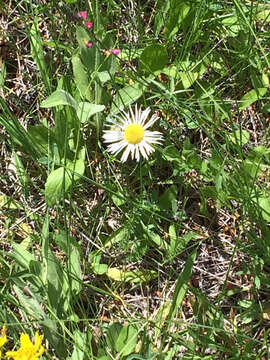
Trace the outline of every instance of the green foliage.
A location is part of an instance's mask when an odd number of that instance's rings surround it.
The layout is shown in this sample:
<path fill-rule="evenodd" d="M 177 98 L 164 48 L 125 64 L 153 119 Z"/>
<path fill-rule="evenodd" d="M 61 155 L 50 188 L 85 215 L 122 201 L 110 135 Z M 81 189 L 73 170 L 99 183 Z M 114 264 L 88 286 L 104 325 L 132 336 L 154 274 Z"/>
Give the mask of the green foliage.
<path fill-rule="evenodd" d="M 269 357 L 267 326 L 269 319 L 269 272 L 270 250 L 269 242 L 270 202 L 269 177 L 270 161 L 269 138 L 269 63 L 268 48 L 270 10 L 267 2 L 197 0 L 143 1 L 124 2 L 109 0 L 104 5 L 95 0 L 88 4 L 79 0 L 67 0 L 58 4 L 52 1 L 42 3 L 24 1 L 16 8 L 25 27 L 19 27 L 19 35 L 28 41 L 27 54 L 17 54 L 18 61 L 24 61 L 22 69 L 31 61 L 31 71 L 22 71 L 17 82 L 13 53 L 0 64 L 0 115 L 2 154 L 1 171 L 0 322 L 6 324 L 16 344 L 18 331 L 40 327 L 48 346 L 45 357 L 76 360 L 91 359 L 162 359 L 265 359 Z M 135 105 L 148 107 L 160 117 L 153 129 L 162 132 L 165 140 L 147 160 L 119 163 L 117 156 L 109 156 L 102 139 L 102 131 L 107 117 L 117 116 Z M 95 24 L 88 29 L 84 19 L 76 15 L 79 11 L 87 11 L 87 20 Z M 11 11 L 8 23 L 16 28 L 17 18 Z M 33 98 L 25 96 L 34 89 Z M 23 92 L 17 89 L 25 81 Z M 122 50 L 115 55 L 115 48 Z"/>

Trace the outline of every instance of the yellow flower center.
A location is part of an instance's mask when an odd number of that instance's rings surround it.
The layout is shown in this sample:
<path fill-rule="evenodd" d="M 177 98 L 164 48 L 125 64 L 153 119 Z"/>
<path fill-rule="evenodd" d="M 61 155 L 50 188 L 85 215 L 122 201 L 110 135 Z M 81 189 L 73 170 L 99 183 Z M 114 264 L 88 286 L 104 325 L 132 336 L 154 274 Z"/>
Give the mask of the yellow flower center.
<path fill-rule="evenodd" d="M 130 144 L 137 144 L 141 142 L 143 140 L 144 136 L 144 130 L 142 126 L 138 124 L 131 124 L 127 126 L 124 132 L 124 139 Z"/>

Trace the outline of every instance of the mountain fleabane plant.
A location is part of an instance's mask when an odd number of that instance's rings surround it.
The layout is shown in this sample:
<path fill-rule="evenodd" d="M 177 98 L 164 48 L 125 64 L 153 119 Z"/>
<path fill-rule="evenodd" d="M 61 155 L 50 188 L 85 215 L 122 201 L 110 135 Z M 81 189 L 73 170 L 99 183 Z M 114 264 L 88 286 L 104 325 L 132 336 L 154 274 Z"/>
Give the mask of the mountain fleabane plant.
<path fill-rule="evenodd" d="M 105 143 L 109 143 L 108 148 L 109 152 L 116 155 L 125 149 L 120 160 L 123 162 L 127 161 L 130 154 L 132 159 L 139 161 L 141 156 L 147 160 L 149 156 L 154 150 L 153 144 L 161 144 L 163 137 L 161 133 L 157 131 L 149 131 L 148 128 L 152 126 L 159 118 L 156 114 L 152 115 L 150 119 L 148 120 L 149 115 L 151 110 L 148 108 L 144 110 L 138 109 L 136 104 L 134 112 L 130 106 L 129 112 L 122 111 L 122 117 L 114 114 L 114 119 L 107 119 L 107 124 L 112 129 L 103 131 L 103 138 Z"/>

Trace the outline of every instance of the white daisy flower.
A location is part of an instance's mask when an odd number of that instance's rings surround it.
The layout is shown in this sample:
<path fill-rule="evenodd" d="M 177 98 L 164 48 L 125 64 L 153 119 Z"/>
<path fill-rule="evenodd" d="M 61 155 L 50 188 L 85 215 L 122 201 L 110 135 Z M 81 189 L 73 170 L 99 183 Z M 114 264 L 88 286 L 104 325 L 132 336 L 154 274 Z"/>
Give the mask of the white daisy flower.
<path fill-rule="evenodd" d="M 118 120 L 108 119 L 108 124 L 112 128 L 109 130 L 104 130 L 103 137 L 105 143 L 111 143 L 107 148 L 109 152 L 116 155 L 125 149 L 120 160 L 124 162 L 127 160 L 130 153 L 133 160 L 135 156 L 136 161 L 140 161 L 140 154 L 146 159 L 155 150 L 150 144 L 161 144 L 163 137 L 161 133 L 157 131 L 149 131 L 148 128 L 152 126 L 159 118 L 159 117 L 153 114 L 149 121 L 146 121 L 151 110 L 148 108 L 142 111 L 141 108 L 138 109 L 136 104 L 134 113 L 131 107 L 129 107 L 129 112 L 122 111 L 123 118 L 114 114 L 114 117 Z"/>

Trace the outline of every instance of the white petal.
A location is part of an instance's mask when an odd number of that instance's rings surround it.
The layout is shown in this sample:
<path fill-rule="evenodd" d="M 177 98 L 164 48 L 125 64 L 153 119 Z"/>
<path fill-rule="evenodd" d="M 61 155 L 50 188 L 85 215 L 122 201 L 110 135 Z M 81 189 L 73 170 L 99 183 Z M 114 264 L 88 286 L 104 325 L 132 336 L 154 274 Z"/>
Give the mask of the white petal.
<path fill-rule="evenodd" d="M 127 161 L 128 156 L 132 149 L 132 146 L 129 144 L 126 149 L 122 155 L 121 160 L 121 162 L 123 162 Z"/>
<path fill-rule="evenodd" d="M 144 128 L 145 130 L 152 126 L 159 118 L 159 117 L 154 114 L 150 119 L 144 126 Z"/>
<path fill-rule="evenodd" d="M 144 140 L 143 140 L 141 144 L 144 148 L 146 152 L 148 155 L 155 150 L 154 149 L 149 143 L 148 143 Z"/>
<path fill-rule="evenodd" d="M 145 110 L 141 112 L 140 119 L 140 124 L 145 128 L 144 124 L 145 124 L 147 118 L 151 110 L 149 109 L 151 108 L 149 108 L 145 109 Z"/>
<path fill-rule="evenodd" d="M 114 142 L 119 141 L 123 139 L 123 136 L 121 132 L 112 130 L 108 130 L 103 132 L 103 138 L 105 143 L 112 142 Z"/>
<path fill-rule="evenodd" d="M 136 144 L 135 147 L 135 156 L 137 163 L 140 159 L 140 153 L 138 144 Z"/>
<path fill-rule="evenodd" d="M 127 146 L 126 140 L 125 142 L 124 140 L 122 141 L 117 143 L 111 144 L 107 147 L 108 151 L 116 155 L 120 152 L 121 152 L 121 150 Z"/>
<path fill-rule="evenodd" d="M 139 145 L 139 149 L 142 155 L 145 159 L 148 159 L 148 157 L 146 153 L 144 148 L 144 144 L 141 142 Z"/>

